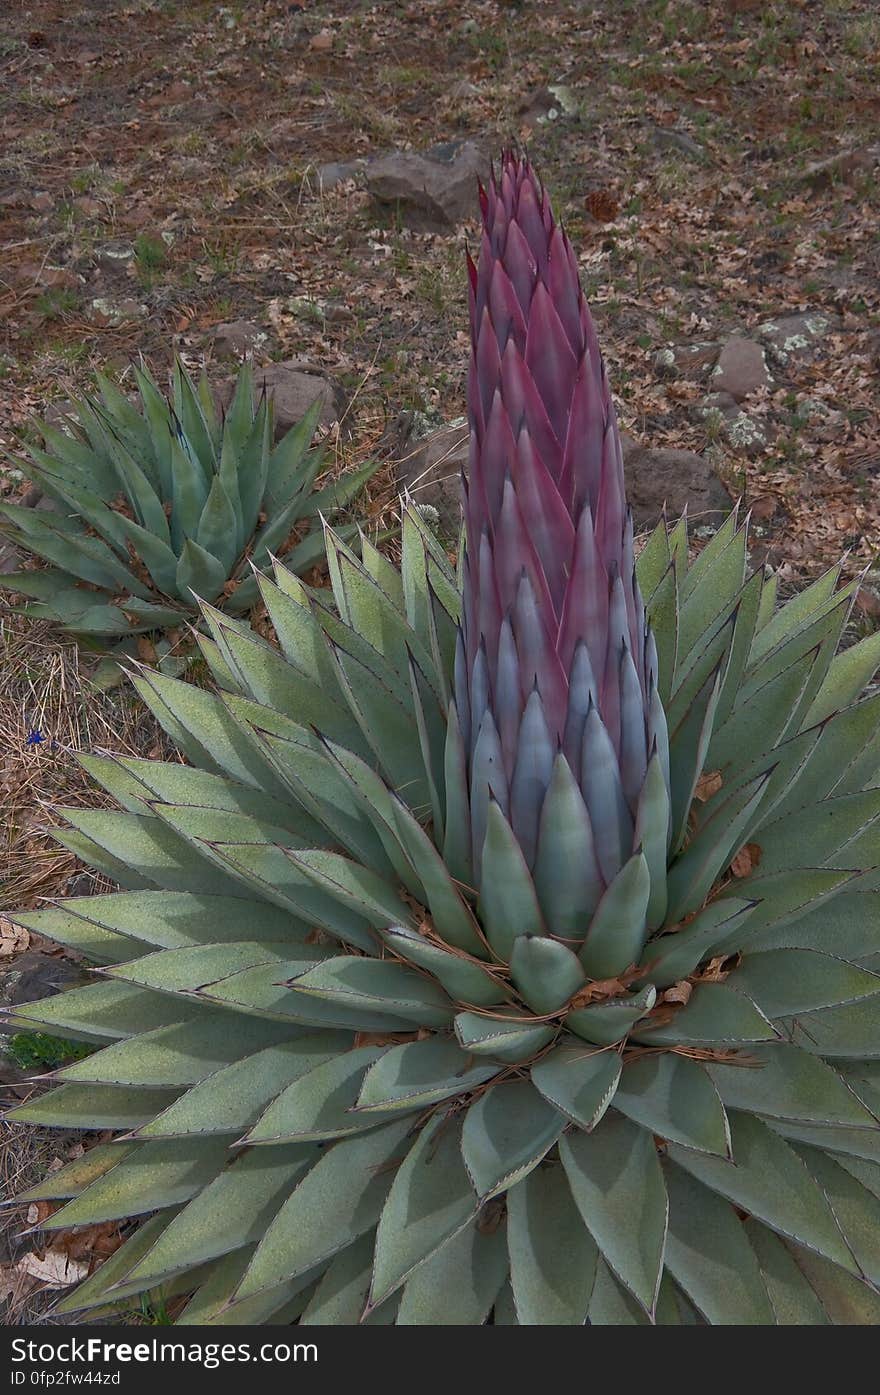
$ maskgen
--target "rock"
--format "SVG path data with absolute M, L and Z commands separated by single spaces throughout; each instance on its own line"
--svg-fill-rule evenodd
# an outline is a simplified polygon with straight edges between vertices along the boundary
M 361 159 L 348 162 L 330 162 L 319 167 L 317 171 L 317 181 L 320 191 L 327 192 L 339 185 L 357 179 L 362 175 L 366 162 Z
M 823 160 L 809 165 L 800 181 L 816 191 L 829 188 L 837 183 L 850 182 L 854 175 L 871 172 L 874 163 L 871 151 L 866 148 L 856 148 L 837 153 Z
M 39 191 L 32 198 L 30 204 L 31 208 L 35 211 L 44 213 L 51 211 L 54 207 L 54 200 L 51 194 L 46 191 Z
M 731 510 L 731 501 L 720 479 L 711 465 L 704 457 L 688 450 L 653 448 L 643 446 L 627 438 L 624 444 L 624 456 L 629 498 L 636 528 L 641 531 L 654 527 L 661 517 L 664 506 L 671 519 L 679 516 L 687 506 L 690 521 L 717 527 Z
M 255 323 L 244 319 L 239 319 L 229 322 L 224 322 L 215 326 L 211 332 L 214 352 L 217 357 L 226 358 L 242 358 L 265 344 L 268 338 L 267 332 Z
M 698 343 L 664 347 L 656 352 L 653 362 L 655 371 L 662 376 L 672 378 L 682 377 L 690 379 L 700 379 L 705 378 L 716 361 L 720 350 L 720 345 L 715 342 L 698 342 Z
M 68 959 L 57 955 L 49 955 L 30 950 L 10 961 L 0 974 L 0 1001 L 8 1007 L 23 1004 L 56 994 L 83 982 L 85 977 L 82 970 Z
M 463 420 L 446 425 L 425 435 L 420 435 L 418 417 L 411 413 L 403 413 L 397 425 L 398 441 L 396 471 L 398 488 L 409 491 L 416 504 L 436 510 L 437 520 L 428 519 L 447 539 L 457 539 L 461 522 L 461 472 L 468 464 L 468 427 Z
M 134 248 L 131 243 L 121 240 L 108 240 L 95 251 L 95 259 L 98 265 L 108 270 L 124 267 L 134 259 Z
M 317 397 L 323 399 L 319 420 L 324 427 L 340 419 L 345 407 L 343 394 L 339 388 L 319 373 L 304 371 L 299 360 L 290 360 L 279 363 L 272 363 L 256 369 L 254 375 L 255 402 L 264 389 L 274 400 L 276 438 L 280 437 L 301 419 Z M 217 385 L 215 392 L 220 409 L 225 410 L 231 399 L 236 379 L 231 378 Z
M 411 227 L 427 231 L 450 231 L 460 222 L 477 216 L 477 178 L 487 179 L 489 172 L 489 159 L 477 146 L 470 142 L 452 142 L 434 148 L 425 154 L 397 152 L 375 160 L 367 168 L 367 189 L 378 202 L 399 208 L 403 220 Z
M 781 317 L 766 321 L 758 326 L 757 335 L 766 348 L 770 360 L 781 366 L 785 366 L 793 356 L 804 356 L 815 352 L 827 335 L 840 327 L 840 319 L 824 312 L 808 312 Z
M 673 129 L 662 127 L 654 127 L 652 133 L 654 145 L 660 150 L 682 154 L 691 159 L 703 161 L 706 157 L 706 152 L 703 146 L 687 134 Z
M 724 437 L 733 448 L 751 458 L 760 455 L 767 444 L 766 424 L 764 420 L 759 421 L 741 409 L 736 399 L 728 392 L 723 390 L 712 393 L 696 406 L 694 416 L 708 425 L 714 423 L 714 433 Z
M 733 336 L 723 347 L 712 375 L 712 385 L 716 390 L 728 393 L 738 402 L 759 389 L 771 385 L 763 347 L 754 341 L 740 336 Z
M 0 538 L 0 575 L 6 575 L 20 570 L 23 564 L 22 556 L 12 543 Z
M 133 298 L 127 297 L 115 302 L 106 297 L 96 297 L 91 302 L 90 311 L 91 317 L 111 327 L 117 327 L 127 322 L 144 317 L 147 313 L 147 307 Z

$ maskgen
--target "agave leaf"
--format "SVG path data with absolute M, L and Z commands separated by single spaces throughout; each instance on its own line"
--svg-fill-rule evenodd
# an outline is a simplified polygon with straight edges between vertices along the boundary
M 531 1080 L 544 1097 L 588 1134 L 598 1125 L 614 1097 L 621 1074 L 621 1060 L 616 1052 L 574 1044 L 570 1038 L 542 1056 L 531 1068 Z
M 171 1104 L 178 1092 L 174 1090 L 132 1090 L 128 1087 L 81 1085 L 62 1085 L 52 1092 L 13 1108 L 5 1116 L 11 1120 L 49 1128 L 76 1129 L 103 1129 L 126 1130 L 146 1123 L 159 1111 Z
M 84 1190 L 91 1182 L 102 1176 L 125 1157 L 132 1150 L 132 1144 L 115 1141 L 107 1144 L 99 1144 L 53 1173 L 37 1185 L 17 1194 L 16 1200 L 21 1202 L 74 1197 Z
M 747 840 L 765 793 L 769 775 L 764 775 L 733 793 L 712 818 L 705 823 L 680 856 L 673 862 L 668 875 L 668 918 L 675 922 L 698 910 L 704 903 L 720 873 L 728 866 L 736 852 Z
M 676 729 L 670 731 L 671 803 L 671 851 L 676 852 L 682 847 L 687 831 L 687 823 L 697 783 L 703 770 L 711 739 L 722 682 L 721 670 L 717 669 L 710 674 Z
M 584 1040 L 603 1046 L 610 1046 L 622 1040 L 633 1026 L 653 1008 L 656 1001 L 656 990 L 652 984 L 634 993 L 602 1001 L 569 1011 L 565 1019 L 566 1027 Z
M 755 669 L 767 655 L 814 620 L 835 606 L 840 598 L 836 589 L 841 573 L 841 563 L 836 563 L 810 586 L 799 592 L 773 614 L 758 630 L 749 659 L 749 669 Z
M 789 1248 L 769 1229 L 753 1218 L 748 1218 L 743 1227 L 760 1264 L 762 1278 L 779 1325 L 825 1325 L 830 1321 L 817 1296 L 798 1267 Z
M 657 643 L 659 663 L 657 682 L 662 701 L 667 704 L 671 696 L 678 653 L 678 624 L 679 610 L 676 566 L 671 561 L 647 605 L 648 616 Z
M 670 1144 L 668 1156 L 704 1185 L 756 1217 L 784 1236 L 788 1236 L 823 1255 L 848 1272 L 857 1273 L 857 1267 L 842 1237 L 827 1199 L 793 1150 L 756 1118 L 737 1112 L 730 1115 L 734 1167 L 725 1160 Z
M 880 817 L 880 788 L 825 799 L 819 803 L 788 814 L 785 818 L 762 826 L 760 837 L 762 871 L 768 873 L 807 864 L 819 867 L 834 858 L 840 866 L 840 857 L 847 858 L 851 852 L 857 854 L 853 865 L 866 866 L 865 861 L 858 857 L 857 846 L 848 846 L 869 830 Z
M 323 488 L 309 493 L 303 500 L 302 517 L 328 516 L 339 510 L 345 509 L 357 496 L 380 466 L 381 461 L 372 461 L 353 470 L 349 470 Z
M 476 1061 L 461 1050 L 455 1041 L 440 1036 L 395 1045 L 381 1055 L 369 1066 L 357 1099 L 355 1118 L 361 1115 L 361 1126 L 369 1126 L 375 1120 L 381 1120 L 386 1110 L 419 1109 L 476 1088 L 497 1074 L 501 1067 L 497 1063 Z
M 746 582 L 737 599 L 736 618 L 732 643 L 716 714 L 716 724 L 719 728 L 729 719 L 737 702 L 756 631 L 761 600 L 766 589 L 762 573 L 759 569 Z
M 390 961 L 381 961 L 364 957 L 338 955 L 295 976 L 290 984 L 300 992 L 335 1002 L 386 1012 L 394 1016 L 419 1025 L 441 1027 L 451 1020 L 452 1004 L 437 986 L 416 971 Z
M 136 1279 L 152 1285 L 170 1275 L 251 1245 L 259 1240 L 294 1184 L 319 1155 L 319 1151 L 299 1144 L 269 1150 L 248 1152 L 236 1158 L 177 1214 L 144 1256 L 126 1275 L 126 1283 Z
M 657 988 L 665 988 L 687 977 L 701 961 L 708 958 L 717 945 L 736 936 L 754 910 L 756 903 L 742 898 L 729 897 L 712 901 L 686 927 L 650 940 L 645 947 L 641 961 L 646 975 Z
M 280 1141 L 308 1142 L 341 1137 L 360 1132 L 392 1116 L 386 1110 L 364 1117 L 354 1111 L 365 1073 L 382 1055 L 385 1048 L 370 1046 L 352 1049 L 316 1066 L 284 1089 L 268 1106 L 246 1136 L 247 1144 L 274 1144 Z
M 64 1314 L 97 1307 L 107 1300 L 108 1291 L 115 1288 L 114 1298 L 123 1290 L 125 1277 L 135 1264 L 149 1249 L 169 1224 L 175 1213 L 171 1210 L 157 1214 L 141 1224 L 122 1246 L 104 1261 L 101 1266 L 71 1293 L 65 1296 L 55 1307 L 54 1312 Z
M 485 1321 L 506 1277 L 507 1263 L 504 1223 L 493 1229 L 482 1229 L 478 1223 L 462 1230 L 417 1269 L 404 1288 L 397 1320 L 397 1325 L 479 1325 Z
M 710 768 L 721 768 L 736 763 L 742 749 L 749 743 L 748 749 L 755 749 L 755 735 L 763 751 L 770 751 L 781 741 L 789 730 L 796 731 L 800 724 L 797 716 L 804 696 L 814 679 L 814 672 L 820 661 L 820 648 L 814 647 L 737 704 L 732 715 L 724 725 L 714 731 L 707 758 Z
M 81 988 L 73 988 L 45 999 L 15 1007 L 15 1019 L 45 1027 L 63 1029 L 65 1035 L 88 1040 L 119 1039 L 158 1027 L 191 1020 L 194 1015 L 193 1008 L 187 1004 L 176 1004 L 153 993 L 145 993 L 127 983 L 104 981 Z
M 492 1006 L 506 1000 L 509 994 L 504 984 L 466 954 L 452 952 L 445 947 L 430 940 L 419 931 L 393 925 L 381 934 L 394 953 L 427 971 L 438 981 L 454 1001 L 479 1007 Z
M 176 553 L 180 554 L 185 540 L 195 538 L 199 522 L 209 491 L 209 482 L 191 444 L 176 424 L 171 440 L 172 506 L 169 524 L 171 545 Z
M 757 901 L 743 940 L 738 936 L 736 948 L 764 949 L 787 943 L 788 926 L 798 923 L 808 908 L 816 911 L 857 879 L 852 871 L 822 868 L 818 869 L 802 867 L 794 877 L 790 872 L 753 875 L 741 880 L 736 891 Z M 717 949 L 727 948 L 727 942 L 721 941 Z
M 672 559 L 669 544 L 668 529 L 665 520 L 660 520 L 643 548 L 636 562 L 636 571 L 639 587 L 646 601 L 647 609 L 651 610 L 651 601 L 667 570 Z
M 474 1217 L 478 1204 L 462 1160 L 461 1149 L 461 1124 L 440 1114 L 423 1127 L 395 1175 L 380 1217 L 376 1238 L 370 1305 L 376 1307 L 398 1288 L 416 1268 L 435 1253 Z
M 875 1059 L 880 1058 L 880 1040 L 877 1033 L 877 1011 L 880 1000 L 874 995 L 856 1002 L 844 1004 L 781 1020 L 790 1039 L 805 1051 L 828 1057 Z
M 668 1209 L 666 1190 L 652 1136 L 620 1115 L 611 1114 L 603 1120 L 601 1128 L 592 1133 L 565 1134 L 560 1141 L 559 1150 L 573 1196 L 584 1223 L 610 1268 L 650 1316 L 654 1311 L 662 1272 Z
M 527 1080 L 500 1083 L 471 1103 L 465 1116 L 462 1135 L 462 1156 L 478 1198 L 485 1200 L 512 1186 L 528 1174 L 538 1164 L 562 1133 L 567 1120 Z
M 675 1165 L 668 1162 L 663 1169 L 669 1196 L 669 1228 L 666 1245 L 665 1262 L 670 1272 L 702 1314 L 713 1324 L 775 1325 L 775 1315 L 766 1290 L 757 1258 L 733 1209 Z
M 604 888 L 596 854 L 591 821 L 577 782 L 564 756 L 560 753 L 556 758 L 551 780 L 540 816 L 534 883 L 549 933 L 576 945 L 596 908 Z
M 697 985 L 686 1004 L 676 1011 L 667 1025 L 644 1024 L 634 1033 L 635 1039 L 647 1045 L 664 1045 L 762 1042 L 774 1039 L 778 1035 L 773 1026 L 752 1000 L 724 983 L 704 982 Z
M 779 1043 L 770 1049 L 755 1048 L 750 1054 L 750 1060 L 757 1063 L 746 1068 L 721 1062 L 709 1063 L 709 1072 L 725 1104 L 730 1108 L 772 1118 L 824 1125 L 871 1128 L 878 1128 L 878 1121 L 861 1103 L 832 1068 L 795 1046 Z
M 157 492 L 164 501 L 172 497 L 172 451 L 171 444 L 173 429 L 172 418 L 168 404 L 144 364 L 139 367 L 135 364 L 133 370 L 142 401 L 144 417 L 149 433 L 155 467 Z
M 746 528 L 738 525 L 738 505 L 735 504 L 720 526 L 687 569 L 682 578 L 681 592 L 683 613 L 689 599 L 701 592 L 707 592 L 729 596 L 735 593 L 743 583 L 746 560 Z M 711 614 L 705 623 L 697 628 L 698 635 L 707 627 Z
M 208 601 L 215 599 L 222 590 L 228 577 L 227 569 L 220 560 L 208 552 L 190 536 L 183 543 L 176 571 L 176 592 L 182 597 L 191 596 Z
M 488 1056 L 493 1059 L 513 1063 L 527 1060 L 553 1039 L 554 1029 L 523 1014 L 510 1012 L 503 1016 L 490 1016 L 464 1011 L 457 1014 L 454 1024 L 455 1034 L 465 1051 L 476 1056 Z
M 730 985 L 747 993 L 770 1018 L 797 1014 L 865 998 L 880 991 L 880 976 L 831 955 L 810 949 L 782 948 L 748 953 L 727 980 Z M 876 932 L 880 938 L 880 924 Z
M 668 895 L 666 868 L 667 854 L 671 832 L 671 806 L 667 779 L 660 756 L 656 751 L 649 761 L 646 776 L 638 801 L 634 839 L 635 846 L 641 849 L 650 877 L 650 891 L 645 916 L 648 931 L 656 930 L 664 923 L 667 911 Z
M 650 1325 L 650 1319 L 625 1287 L 617 1281 L 600 1253 L 597 1259 L 595 1280 L 589 1308 L 588 1319 L 591 1326 Z
M 824 720 L 857 699 L 870 681 L 880 664 L 880 633 L 875 633 L 846 649 L 832 660 L 827 674 L 804 718 L 804 726 L 810 726 Z
M 228 1158 L 225 1142 L 214 1140 L 157 1140 L 138 1146 L 121 1167 L 113 1168 L 90 1184 L 83 1192 L 46 1218 L 44 1224 L 47 1230 L 94 1224 L 107 1220 L 134 1215 L 179 1205 L 198 1193 L 215 1178 Z
M 108 1046 L 104 1050 L 62 1068 L 56 1075 L 60 1080 L 156 1087 L 194 1084 L 245 1055 L 284 1040 L 285 1029 L 264 1021 L 219 1013 L 215 1015 L 206 1013 L 192 1021 L 162 1026 Z
M 558 1165 L 538 1167 L 507 1193 L 507 1233 L 513 1295 L 517 1320 L 522 1325 L 584 1325 L 595 1276 L 597 1251 L 595 1243 L 583 1225 L 564 1172 Z
M 651 1133 L 695 1149 L 726 1157 L 730 1157 L 730 1138 L 727 1117 L 718 1092 L 702 1064 L 687 1057 L 670 1053 L 642 1055 L 624 1066 L 614 1099 L 615 1108 Z
M 605 892 L 590 923 L 580 955 L 580 961 L 589 976 L 598 979 L 614 977 L 639 960 L 648 932 L 646 917 L 651 891 L 651 877 L 647 861 L 641 852 L 637 852 L 622 868 Z
M 444 760 L 444 779 L 446 795 L 446 816 L 443 847 L 443 859 L 452 877 L 463 887 L 472 887 L 474 876 L 471 850 L 472 840 L 466 757 L 455 704 L 451 702 L 448 714 L 447 738 Z
M 232 500 L 220 476 L 214 476 L 198 525 L 195 542 L 221 564 L 228 576 L 247 535 L 240 529 Z
M 158 818 L 99 810 L 69 809 L 62 812 L 76 830 L 104 849 L 123 866 L 136 866 L 143 875 L 156 885 L 170 890 L 215 893 L 223 889 L 234 895 L 236 891 L 235 883 L 228 878 L 223 885 L 218 879 L 218 873 L 200 856 L 198 851 Z M 61 835 L 59 841 L 70 842 Z
M 405 1138 L 412 1122 L 408 1117 L 333 1144 L 294 1189 L 266 1231 L 237 1290 L 236 1297 L 242 1298 L 259 1293 L 286 1279 L 300 1276 L 323 1260 L 327 1260 L 372 1227 L 379 1218 L 394 1175 L 392 1161 L 402 1160 L 409 1148 Z
M 548 937 L 525 934 L 514 941 L 510 959 L 510 969 L 513 980 L 523 999 L 536 1014 L 543 1016 L 560 1010 L 587 982 L 584 970 L 576 955 L 561 943 Z
M 361 1321 L 368 1298 L 372 1268 L 372 1257 L 375 1238 L 374 1233 L 367 1233 L 331 1260 L 300 1319 L 300 1325 L 356 1325 Z M 387 1309 L 377 1313 L 373 1321 L 377 1323 L 395 1322 L 395 1304 L 389 1304 Z
M 270 514 L 287 505 L 294 495 L 310 491 L 322 463 L 320 449 L 310 450 L 310 445 L 319 421 L 322 403 L 320 396 L 310 404 L 301 420 L 294 425 L 274 448 L 269 456 L 264 493 Z
M 265 1106 L 292 1082 L 318 1065 L 349 1049 L 353 1040 L 351 1033 L 337 1030 L 323 1030 L 311 1035 L 291 1035 L 291 1027 L 284 1023 L 286 1041 L 242 1058 L 216 1072 L 161 1109 L 137 1130 L 138 1137 L 149 1138 L 220 1134 L 239 1136 L 255 1120 Z M 228 1021 L 232 1014 L 224 1013 Z
M 242 520 L 243 538 L 250 537 L 257 525 L 265 490 L 272 437 L 272 425 L 271 414 L 265 401 L 260 402 L 246 439 L 235 455 L 235 473 Z
M 682 656 L 688 655 L 699 638 L 724 614 L 734 606 L 745 582 L 747 533 L 744 527 L 736 529 L 736 510 L 729 515 L 689 569 L 682 585 L 679 620 L 679 645 Z
M 523 935 L 543 935 L 545 930 L 533 882 L 518 842 L 498 804 L 494 800 L 489 804 L 486 834 L 482 850 L 482 868 L 480 902 L 481 921 L 492 948 L 502 962 L 508 962 L 516 939 Z

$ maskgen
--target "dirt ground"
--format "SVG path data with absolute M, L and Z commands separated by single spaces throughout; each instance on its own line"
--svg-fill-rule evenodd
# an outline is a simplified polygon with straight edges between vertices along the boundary
M 378 206 L 358 178 L 323 189 L 321 167 L 468 138 L 490 153 L 513 141 L 528 147 L 577 249 L 624 429 L 641 444 L 698 451 L 715 465 L 733 497 L 743 494 L 787 583 L 799 584 L 849 550 L 849 568 L 876 567 L 880 535 L 880 442 L 876 421 L 880 346 L 879 13 L 874 0 L 494 0 L 295 4 L 282 0 L 30 0 L 4 5 L 0 27 L 0 448 L 10 451 L 35 415 L 88 383 L 95 367 L 121 371 L 138 353 L 164 375 L 175 352 L 220 374 L 215 326 L 242 318 L 258 326 L 263 359 L 301 358 L 355 396 L 350 454 L 363 458 L 403 408 L 441 422 L 462 414 L 468 351 L 463 253 L 474 223 L 446 233 L 412 232 L 395 209 Z M 0 786 L 11 810 L 0 870 L 0 911 L 64 892 L 77 865 L 48 848 L 49 802 L 87 797 L 69 754 L 92 743 L 148 751 L 152 740 L 124 708 L 95 711 L 77 686 L 75 658 L 63 658 L 52 635 L 33 636 L 23 663 L 23 631 L 5 619 L 0 702 Z M 744 407 L 761 440 L 728 432 L 722 413 L 703 410 L 712 382 L 674 366 L 704 343 L 761 337 L 762 325 L 806 314 L 827 326 L 821 341 L 774 364 L 772 385 L 753 392 Z M 25 487 L 13 460 L 0 460 L 0 493 L 15 499 Z M 19 1320 L 37 1317 L 47 1304 L 7 1293 Z M 880 602 L 866 591 L 859 624 L 877 626 Z M 5 1144 L 3 1172 L 13 1178 L 27 1166 Z M 27 743 L 38 716 L 55 746 Z

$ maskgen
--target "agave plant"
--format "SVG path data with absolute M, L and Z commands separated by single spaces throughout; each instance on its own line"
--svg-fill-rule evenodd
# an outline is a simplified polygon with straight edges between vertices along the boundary
M 25 1196 L 58 1201 L 49 1229 L 137 1215 L 148 1219 L 59 1309 L 98 1309 L 148 1289 L 179 1296 L 181 1323 L 872 1324 L 880 1320 L 880 694 L 861 696 L 880 658 L 877 635 L 835 655 L 855 590 L 836 569 L 779 608 L 772 580 L 747 568 L 747 528 L 734 514 L 692 564 L 684 524 L 657 527 L 634 566 L 613 408 L 571 251 L 529 166 L 509 156 L 483 198 L 484 239 L 473 282 L 472 455 L 466 505 L 467 543 L 457 576 L 416 510 L 403 503 L 401 571 L 366 542 L 359 558 L 328 528 L 326 543 L 335 610 L 281 564 L 258 581 L 281 651 L 206 603 L 202 649 L 219 685 L 215 694 L 145 671 L 134 682 L 190 765 L 88 755 L 83 764 L 123 808 L 68 811 L 64 844 L 126 888 L 17 917 L 100 965 L 99 982 L 20 1009 L 19 1020 L 105 1047 L 55 1073 L 59 1087 L 11 1112 L 37 1124 L 118 1131 Z
M 18 547 L 49 564 L 48 568 L 5 575 L 3 585 L 31 600 L 22 608 L 27 615 L 54 620 L 77 634 L 118 638 L 175 626 L 197 613 L 194 594 L 238 613 L 253 605 L 259 595 L 253 569 L 265 569 L 273 552 L 282 552 L 296 530 L 299 536 L 287 554 L 288 565 L 297 572 L 311 568 L 324 555 L 319 513 L 331 513 L 351 501 L 377 466 L 370 465 L 321 490 L 312 489 L 322 465 L 322 450 L 310 448 L 320 409 L 319 401 L 275 446 L 272 402 L 263 395 L 255 410 L 252 366 L 242 366 L 228 410 L 220 421 L 205 375 L 196 386 L 179 360 L 175 363 L 172 399 L 167 401 L 145 367 L 133 367 L 141 401 L 137 407 L 107 376 L 98 375 L 99 396 L 88 396 L 75 404 L 78 421 L 68 420 L 69 431 L 37 422 L 45 448 L 27 444 L 28 458 L 15 461 L 56 506 L 56 511 L 39 511 L 6 503 L 0 504 L 5 530 Z

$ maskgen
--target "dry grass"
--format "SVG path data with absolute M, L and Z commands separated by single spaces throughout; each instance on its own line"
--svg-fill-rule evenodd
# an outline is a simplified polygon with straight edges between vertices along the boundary
M 103 749 L 125 755 L 156 756 L 169 752 L 164 736 L 152 717 L 125 686 L 103 693 L 90 684 L 86 665 L 73 641 L 47 624 L 0 612 L 0 805 L 4 812 L 0 849 L 0 903 L 6 909 L 31 907 L 44 897 L 64 894 L 67 883 L 80 866 L 73 854 L 55 843 L 49 829 L 58 822 L 52 807 L 113 803 L 88 778 L 77 761 L 77 753 Z

